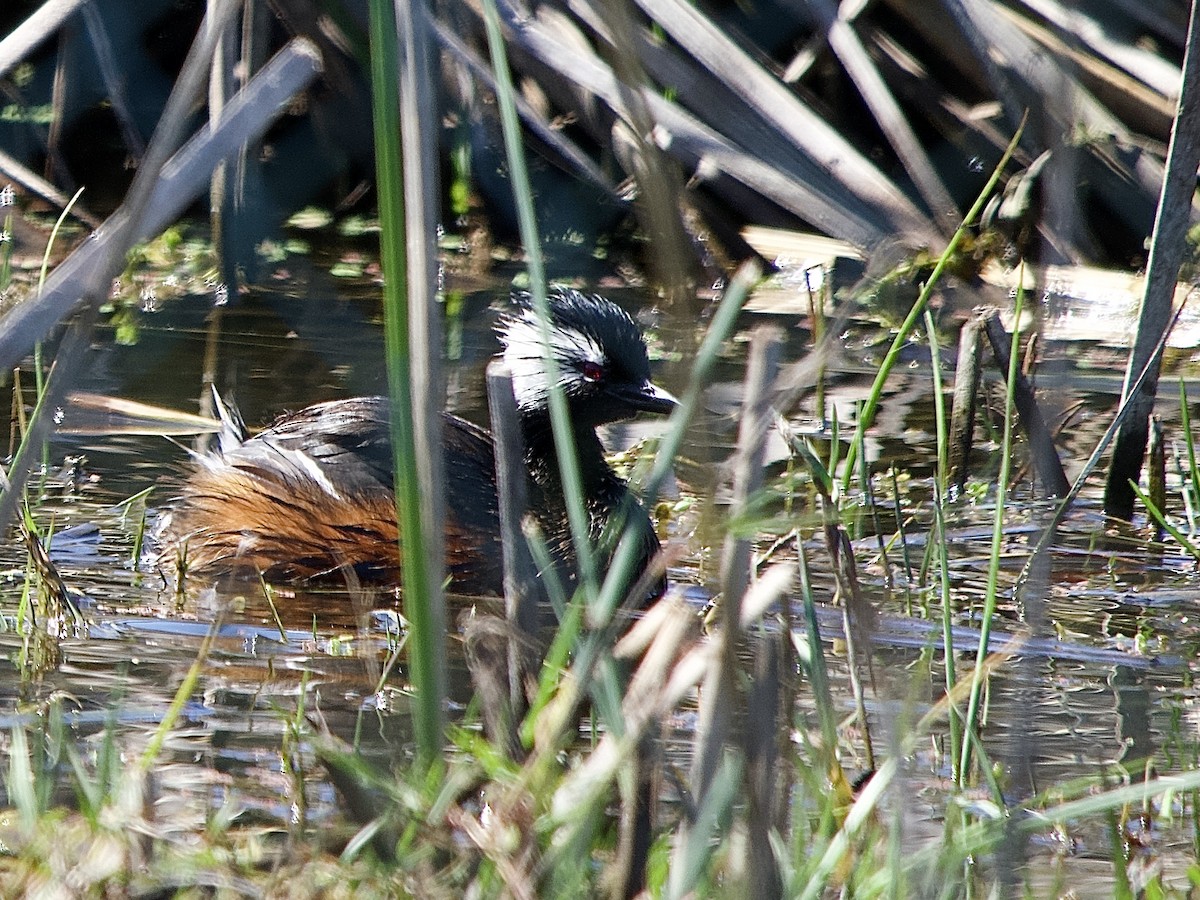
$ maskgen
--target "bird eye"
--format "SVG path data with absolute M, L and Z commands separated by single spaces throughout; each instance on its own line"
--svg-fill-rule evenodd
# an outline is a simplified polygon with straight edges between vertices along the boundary
M 605 374 L 604 368 L 598 363 L 591 361 L 584 361 L 581 367 L 581 372 L 585 380 L 592 382 L 597 382 L 603 379 Z

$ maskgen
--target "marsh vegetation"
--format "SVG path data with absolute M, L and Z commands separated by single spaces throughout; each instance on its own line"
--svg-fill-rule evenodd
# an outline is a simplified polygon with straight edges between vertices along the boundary
M 0 369 L 12 398 L 0 551 L 0 783 L 0 892 L 8 896 L 991 896 L 1192 896 L 1200 887 L 1200 735 L 1195 714 L 1200 492 L 1190 401 L 1200 396 L 1194 355 L 1195 59 L 1186 4 L 975 2 L 702 6 L 668 0 L 555 4 L 163 2 L 22 2 L 0 9 Z M 444 582 L 435 419 L 443 408 L 486 424 L 494 323 L 514 285 L 540 300 L 555 281 L 605 293 L 631 312 L 647 336 L 654 376 L 681 400 L 667 423 L 619 425 L 603 434 L 614 463 L 652 512 L 670 588 L 647 610 L 626 594 L 631 551 L 614 536 L 610 568 L 580 575 L 573 597 L 547 590 L 532 630 L 516 597 L 462 597 Z M 255 425 L 319 400 L 375 394 L 392 398 L 405 588 L 209 580 L 155 547 L 155 523 L 216 431 L 213 387 Z M 517 529 L 508 549 L 545 561 L 538 534 Z

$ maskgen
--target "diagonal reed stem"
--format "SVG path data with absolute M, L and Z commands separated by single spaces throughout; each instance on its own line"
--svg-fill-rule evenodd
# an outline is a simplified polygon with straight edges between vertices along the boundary
M 578 566 L 579 583 L 589 601 L 598 595 L 598 582 L 594 548 L 591 541 L 584 493 L 566 398 L 559 381 L 557 362 L 554 357 L 549 308 L 546 296 L 546 277 L 532 199 L 534 195 L 525 162 L 513 84 L 495 0 L 484 0 L 483 7 L 488 44 L 496 80 L 496 92 L 510 173 L 533 305 L 539 322 L 547 380 L 551 387 L 549 394 L 551 424 L 571 532 Z
M 870 392 L 859 416 L 854 436 L 847 450 L 841 486 L 843 493 L 847 493 L 856 469 L 855 463 L 862 450 L 866 430 L 872 425 L 888 379 L 911 333 L 917 325 L 933 294 L 934 289 L 968 230 L 980 215 L 998 183 L 1006 165 L 1017 147 L 1024 130 L 1024 118 L 993 171 L 988 181 L 950 240 L 904 321 L 898 329 L 893 342 L 883 360 Z

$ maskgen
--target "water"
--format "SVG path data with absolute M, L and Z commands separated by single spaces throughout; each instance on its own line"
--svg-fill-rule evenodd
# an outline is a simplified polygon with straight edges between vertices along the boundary
M 278 828 L 339 822 L 342 803 L 305 744 L 285 749 L 297 709 L 380 760 L 406 760 L 411 736 L 404 669 L 380 676 L 397 645 L 398 605 L 390 594 L 355 599 L 344 591 L 281 591 L 272 604 L 253 581 L 234 591 L 193 590 L 182 596 L 144 559 L 132 559 L 144 508 L 151 524 L 188 469 L 187 440 L 111 432 L 57 437 L 49 450 L 52 467 L 73 456 L 83 460 L 46 481 L 36 518 L 62 535 L 53 554 L 91 624 L 89 633 L 63 642 L 63 663 L 33 684 L 19 676 L 20 636 L 1 633 L 0 729 L 44 715 L 46 698 L 58 695 L 65 724 L 80 746 L 94 746 L 111 724 L 122 751 L 136 757 L 149 742 L 214 621 L 220 626 L 194 694 L 155 768 L 158 814 L 176 827 L 197 826 L 229 804 Z M 1152 556 L 1142 543 L 1107 541 L 1094 492 L 1085 496 L 1063 530 L 1042 611 L 1054 627 L 1041 636 L 1069 643 L 1072 653 L 1042 646 L 998 669 L 989 696 L 986 745 L 1015 797 L 1030 788 L 1158 759 L 1159 773 L 1191 767 L 1199 755 L 1189 661 L 1200 644 L 1200 582 L 1190 558 L 1170 546 Z M 318 257 L 224 307 L 218 346 L 219 384 L 255 425 L 316 401 L 383 391 L 380 309 L 369 278 L 330 278 L 331 261 Z M 913 343 L 890 383 L 869 447 L 883 534 L 891 535 L 897 515 L 908 521 L 909 560 L 894 546 L 883 560 L 867 519 L 855 544 L 864 590 L 882 612 L 875 669 L 881 675 L 872 709 L 882 732 L 922 711 L 940 694 L 941 671 L 920 675 L 919 646 L 940 643 L 904 616 L 941 618 L 930 598 L 912 590 L 927 531 L 934 442 L 928 351 Z M 121 347 L 102 331 L 78 388 L 189 412 L 197 411 L 213 300 L 203 294 L 165 302 L 140 316 L 137 345 Z M 697 494 L 700 501 L 671 525 L 692 555 L 672 573 L 676 583 L 711 585 L 722 511 L 704 498 L 723 494 L 717 468 L 733 442 L 742 361 L 737 351 L 724 361 L 677 469 L 676 497 Z M 1069 475 L 1090 450 L 1107 422 L 1120 380 L 1106 349 L 1072 342 L 1048 348 L 1055 410 L 1082 404 L 1063 446 Z M 448 364 L 449 407 L 484 422 L 482 370 L 495 348 L 489 304 L 504 292 L 498 281 L 465 295 L 460 329 L 452 329 L 456 358 Z M 951 564 L 959 625 L 978 629 L 993 513 L 986 491 L 950 509 Z M 850 320 L 827 376 L 825 419 L 835 412 L 847 435 L 890 335 L 873 322 Z M 907 777 L 920 801 L 908 813 L 911 840 L 937 824 L 950 769 L 937 739 L 911 757 Z M 678 393 L 684 386 L 696 319 L 666 314 L 650 319 L 657 380 Z M 1013 492 L 1001 582 L 1011 586 L 1048 507 L 1032 501 L 1027 480 Z M 24 578 L 24 554 L 11 542 L 0 556 L 0 612 L 11 622 Z M 1068 853 L 1059 845 L 1037 849 L 1086 879 L 1091 851 L 1106 852 L 1107 835 L 1083 833 Z M 742 325 L 768 320 L 787 326 L 785 360 L 802 359 L 812 339 L 799 314 L 754 313 Z M 796 426 L 827 448 L 830 433 L 809 392 L 792 415 Z M 1155 850 L 1173 865 L 1188 850 L 1189 832 L 1177 823 L 1155 831 Z M 445 641 L 456 705 L 472 697 L 456 630 Z M 820 601 L 829 599 L 831 582 L 819 540 L 810 545 Z M 975 476 L 982 484 L 996 476 L 995 452 L 985 445 L 976 452 Z M 1022 630 L 1022 610 L 1006 599 L 997 630 Z M 832 655 L 835 696 L 850 697 L 840 658 Z M 1170 430 L 1179 419 L 1165 378 L 1161 408 Z M 782 471 L 783 445 L 771 445 L 772 475 Z M 889 468 L 899 473 L 899 510 L 894 512 Z M 118 504 L 151 486 L 149 503 Z M 460 599 L 450 613 L 453 622 L 473 605 Z M 67 429 L 83 426 L 68 414 Z

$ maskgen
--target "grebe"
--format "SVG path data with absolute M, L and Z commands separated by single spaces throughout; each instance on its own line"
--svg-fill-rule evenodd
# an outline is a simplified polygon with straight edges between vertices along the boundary
M 252 439 L 223 440 L 221 450 L 198 461 L 164 527 L 168 542 L 186 563 L 186 571 L 208 574 L 256 573 L 273 582 L 295 582 L 337 575 L 349 566 L 363 582 L 394 584 L 399 581 L 398 532 L 394 508 L 393 469 L 386 398 L 367 397 L 321 403 L 282 417 Z M 598 541 L 616 515 L 637 531 L 642 550 L 635 578 L 658 550 L 659 542 L 647 513 L 607 463 L 595 427 L 646 412 L 667 413 L 676 405 L 674 398 L 651 382 L 646 346 L 634 320 L 614 302 L 559 286 L 550 291 L 551 347 L 569 407 L 593 541 Z M 486 431 L 449 413 L 442 413 L 447 497 L 446 546 L 452 593 L 500 594 L 503 586 L 493 441 Z M 570 582 L 575 576 L 574 555 L 549 415 L 549 390 L 540 325 L 527 296 L 514 295 L 518 308 L 500 319 L 497 330 L 512 377 L 524 443 L 529 504 L 555 561 Z

